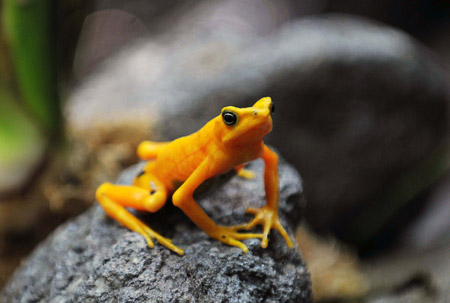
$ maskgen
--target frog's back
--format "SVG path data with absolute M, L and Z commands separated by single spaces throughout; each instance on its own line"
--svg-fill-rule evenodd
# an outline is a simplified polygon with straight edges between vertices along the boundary
M 176 187 L 174 184 L 185 181 L 194 171 L 198 167 L 208 154 L 208 144 L 210 144 L 210 138 L 205 137 L 202 133 L 198 132 L 188 136 L 182 137 L 175 140 L 166 145 L 159 153 L 155 161 L 149 163 L 145 170 L 150 172 L 163 182 L 170 188 Z

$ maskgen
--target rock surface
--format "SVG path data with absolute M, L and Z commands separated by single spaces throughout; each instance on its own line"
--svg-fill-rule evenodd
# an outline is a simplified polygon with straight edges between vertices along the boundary
M 412 250 L 421 252 L 434 249 L 445 246 L 450 246 L 450 188 L 450 175 L 447 175 L 438 182 L 431 190 L 426 207 L 420 209 L 420 215 L 403 233 L 401 238 L 401 246 L 406 250 Z M 450 260 L 450 253 L 449 255 L 449 262 Z
M 61 227 L 43 243 L 36 250 L 15 274 L 0 294 L 0 302 L 173 302 L 312 302 L 308 272 L 297 248 L 289 249 L 279 234 L 272 231 L 268 248 L 262 250 L 258 239 L 244 240 L 250 251 L 245 255 L 239 248 L 227 246 L 209 238 L 169 202 L 161 211 L 155 214 L 141 214 L 141 218 L 156 230 L 173 239 L 174 243 L 185 249 L 186 255 L 181 257 L 156 243 L 154 249 L 149 249 L 141 236 L 124 228 L 107 217 L 101 208 L 96 205 L 75 220 Z M 252 163 L 250 168 L 257 173 L 257 179 L 245 180 L 235 177 L 223 186 L 205 195 L 198 200 L 207 213 L 217 222 L 223 224 L 237 224 L 251 219 L 244 212 L 247 206 L 262 206 L 265 201 L 262 176 L 263 164 L 261 160 Z M 292 231 L 299 223 L 304 203 L 300 178 L 297 172 L 285 163 L 280 163 L 280 216 L 292 237 Z M 125 172 L 119 182 L 128 184 L 139 169 L 139 164 Z
M 390 303 L 446 303 L 450 302 L 450 244 L 448 244 L 425 251 L 415 251 L 411 249 L 394 251 L 374 261 L 370 266 L 370 281 L 374 290 L 371 295 L 371 298 L 366 302 L 373 303 L 377 303 L 381 302 Z
M 266 139 L 281 151 L 303 174 L 308 205 L 307 217 L 315 229 L 333 229 L 343 236 L 351 239 L 355 223 L 367 207 L 378 208 L 380 198 L 395 181 L 406 175 L 437 147 L 444 136 L 447 117 L 448 87 L 444 72 L 422 46 L 405 34 L 392 28 L 366 20 L 339 15 L 311 17 L 286 25 L 276 33 L 262 37 L 231 35 L 219 29 L 212 34 L 199 28 L 184 35 L 177 32 L 177 40 L 168 44 L 157 40 L 137 45 L 109 61 L 100 72 L 75 91 L 67 108 L 69 121 L 87 127 L 101 116 L 109 122 L 124 116 L 145 116 L 152 122 L 155 135 L 171 139 L 195 131 L 227 105 L 248 106 L 264 95 L 271 96 L 276 104 L 273 133 Z M 358 231 L 364 232 L 368 220 L 363 220 Z M 382 216 L 373 216 L 371 220 L 381 220 Z

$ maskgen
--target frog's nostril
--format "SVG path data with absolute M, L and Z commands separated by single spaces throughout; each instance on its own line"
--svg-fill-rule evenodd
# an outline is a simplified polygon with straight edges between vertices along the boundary
M 258 114 L 256 110 L 253 110 L 253 115 L 255 116 L 259 115 Z

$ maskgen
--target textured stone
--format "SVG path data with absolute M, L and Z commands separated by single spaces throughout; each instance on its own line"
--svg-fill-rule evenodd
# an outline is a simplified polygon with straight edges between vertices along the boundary
M 73 221 L 62 226 L 40 245 L 11 279 L 0 295 L 0 302 L 169 302 L 312 302 L 309 275 L 297 248 L 290 250 L 276 230 L 271 233 L 268 249 L 261 249 L 259 239 L 244 240 L 250 251 L 246 255 L 238 248 L 228 246 L 210 238 L 188 220 L 184 214 L 168 202 L 164 208 L 155 214 L 144 214 L 138 215 L 150 226 L 164 235 L 172 238 L 175 244 L 185 249 L 186 255 L 181 257 L 156 243 L 154 249 L 149 249 L 141 236 L 128 230 L 106 216 L 101 207 L 96 205 Z M 235 224 L 247 221 L 252 217 L 243 214 L 247 206 L 263 206 L 265 200 L 262 176 L 263 164 L 261 160 L 251 163 L 251 169 L 257 172 L 257 179 L 247 180 L 235 177 L 223 186 L 203 195 L 198 202 L 220 224 Z M 292 231 L 299 223 L 304 203 L 300 178 L 297 172 L 285 163 L 280 164 L 280 216 L 292 237 Z M 125 171 L 118 183 L 129 183 L 139 169 L 139 164 Z

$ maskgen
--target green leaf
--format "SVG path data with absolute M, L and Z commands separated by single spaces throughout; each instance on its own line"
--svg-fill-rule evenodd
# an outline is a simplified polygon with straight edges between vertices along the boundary
M 8 191 L 23 183 L 40 162 L 45 151 L 47 143 L 47 139 L 43 135 L 36 126 L 34 122 L 28 117 L 16 103 L 14 98 L 4 90 L 0 90 L 0 192 Z
M 60 107 L 57 90 L 55 59 L 54 30 L 52 26 L 54 2 L 50 0 L 3 0 L 3 28 L 11 53 L 18 89 L 25 107 L 44 130 L 50 135 L 57 131 L 60 117 Z

